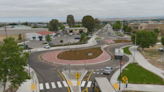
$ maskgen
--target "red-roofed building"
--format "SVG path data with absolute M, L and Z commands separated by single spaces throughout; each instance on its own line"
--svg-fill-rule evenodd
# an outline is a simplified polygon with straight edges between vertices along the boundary
M 47 40 L 45 39 L 48 34 L 51 36 L 52 39 L 56 34 L 56 33 L 49 31 L 37 31 L 39 32 L 31 33 L 27 33 L 26 35 L 26 39 L 29 40 L 33 40 L 42 41 Z

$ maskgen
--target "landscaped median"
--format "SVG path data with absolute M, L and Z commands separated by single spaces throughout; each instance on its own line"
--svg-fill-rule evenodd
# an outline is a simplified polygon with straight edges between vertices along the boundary
M 125 69 L 124 67 L 124 69 L 121 76 L 124 77 L 122 76 L 127 76 L 128 80 L 129 83 L 140 84 L 158 84 L 163 85 L 164 83 L 163 79 L 162 78 L 147 70 L 146 70 L 139 65 L 140 64 L 134 63 L 129 64 Z M 118 79 L 119 81 L 119 78 Z
M 128 47 L 123 48 L 125 54 L 131 55 L 131 51 L 130 53 L 129 48 L 132 46 L 128 46 Z

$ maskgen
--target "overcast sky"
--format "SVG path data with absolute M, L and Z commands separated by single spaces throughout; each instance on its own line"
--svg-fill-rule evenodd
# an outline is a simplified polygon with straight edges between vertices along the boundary
M 16 21 L 14 22 L 21 21 L 50 21 L 52 18 L 57 19 L 61 21 L 65 21 L 68 14 L 73 14 L 75 19 L 81 20 L 83 16 L 87 15 L 91 15 L 95 18 L 106 18 L 121 17 L 119 18 L 126 17 L 133 17 L 162 16 L 164 15 L 164 0 L 0 0 L 0 22 L 6 22 L 10 21 L 11 22 Z

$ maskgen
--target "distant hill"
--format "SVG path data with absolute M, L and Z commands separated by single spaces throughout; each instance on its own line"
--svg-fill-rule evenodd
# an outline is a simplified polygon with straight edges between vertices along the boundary
M 100 21 L 117 21 L 130 20 L 146 20 L 159 19 L 164 19 L 164 15 L 163 17 L 142 17 L 130 18 L 131 17 L 127 18 L 99 18 Z

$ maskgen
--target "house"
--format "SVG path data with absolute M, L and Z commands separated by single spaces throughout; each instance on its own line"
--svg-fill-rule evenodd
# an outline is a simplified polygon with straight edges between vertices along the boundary
M 37 31 L 39 32 L 30 33 L 26 33 L 26 40 L 31 40 L 42 41 L 46 40 L 46 36 L 49 34 L 52 39 L 56 34 L 56 33 L 49 31 Z
M 87 28 L 82 27 L 78 27 L 76 28 L 68 28 L 67 27 L 66 32 L 69 33 L 79 34 L 84 32 L 84 33 L 88 32 Z

